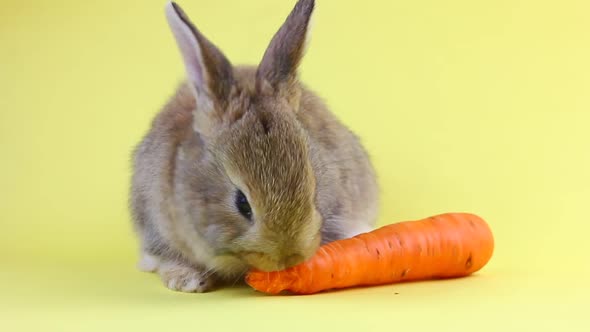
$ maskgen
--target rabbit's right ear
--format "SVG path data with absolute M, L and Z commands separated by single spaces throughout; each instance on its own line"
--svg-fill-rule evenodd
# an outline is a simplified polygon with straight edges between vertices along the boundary
M 305 51 L 310 38 L 310 23 L 314 9 L 315 4 L 314 0 L 299 0 L 283 24 L 273 37 L 259 65 L 257 73 L 257 88 L 260 90 L 261 86 L 270 85 L 275 91 L 279 90 L 288 89 L 296 79 L 297 75 L 297 69 Z
M 232 65 L 220 50 L 199 32 L 179 5 L 174 2 L 168 2 L 165 9 L 167 20 L 175 38 L 183 59 L 188 81 L 195 95 L 197 110 L 195 122 L 195 128 L 204 132 L 208 131 L 215 121 L 219 121 L 225 104 L 228 99 L 233 83 L 233 72 Z

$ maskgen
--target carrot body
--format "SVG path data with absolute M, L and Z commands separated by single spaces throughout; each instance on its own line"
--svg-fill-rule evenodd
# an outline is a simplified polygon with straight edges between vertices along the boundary
M 316 255 L 306 262 L 285 270 L 272 272 L 252 271 L 246 276 L 246 282 L 256 290 L 275 295 L 285 290 L 296 294 L 311 294 L 330 289 L 387 284 L 397 282 L 443 278 L 463 277 L 480 270 L 491 258 L 494 248 L 494 241 L 491 230 L 485 221 L 476 215 L 465 213 L 447 213 L 420 220 L 402 222 L 388 225 L 353 237 L 332 242 L 321 246 Z

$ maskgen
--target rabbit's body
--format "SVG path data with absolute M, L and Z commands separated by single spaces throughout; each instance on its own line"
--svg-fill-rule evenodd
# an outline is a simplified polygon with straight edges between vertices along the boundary
M 196 37 L 202 58 L 192 72 L 203 76 L 191 77 L 191 64 L 186 63 L 189 80 L 182 84 L 163 110 L 156 116 L 149 131 L 135 151 L 131 198 L 131 206 L 143 256 L 140 266 L 143 270 L 158 271 L 169 288 L 186 291 L 204 291 L 210 288 L 215 280 L 232 280 L 241 276 L 250 267 L 268 270 L 284 268 L 299 263 L 313 255 L 320 244 L 366 232 L 374 226 L 378 203 L 378 190 L 372 165 L 358 138 L 339 121 L 316 95 L 291 76 L 277 76 L 285 71 L 273 69 L 281 55 L 273 53 L 273 41 L 260 67 L 233 67 L 200 34 Z M 301 10 L 314 1 L 301 0 L 284 26 L 301 22 Z M 178 7 L 168 7 L 169 16 L 173 9 L 185 23 L 187 19 Z M 218 67 L 213 70 L 207 67 L 212 63 Z M 292 43 L 305 42 L 296 38 Z

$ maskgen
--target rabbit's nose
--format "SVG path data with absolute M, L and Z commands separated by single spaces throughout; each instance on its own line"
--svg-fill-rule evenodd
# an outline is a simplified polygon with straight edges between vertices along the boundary
M 283 265 L 287 268 L 297 265 L 305 261 L 305 257 L 299 254 L 293 254 L 288 256 L 283 259 Z

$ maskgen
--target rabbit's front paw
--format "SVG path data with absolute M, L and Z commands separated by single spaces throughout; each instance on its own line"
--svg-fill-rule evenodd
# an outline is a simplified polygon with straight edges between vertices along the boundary
M 184 265 L 182 263 L 174 262 L 168 262 L 160 264 L 158 272 L 164 284 L 171 290 L 192 293 L 194 292 L 199 293 L 206 292 L 212 289 L 214 285 L 214 275 L 193 267 Z

